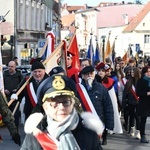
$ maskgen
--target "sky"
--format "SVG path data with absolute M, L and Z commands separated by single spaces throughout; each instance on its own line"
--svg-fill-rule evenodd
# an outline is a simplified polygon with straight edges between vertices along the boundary
M 63 4 L 66 3 L 69 5 L 77 5 L 75 6 L 87 4 L 89 6 L 96 6 L 101 2 L 106 2 L 104 1 L 109 2 L 122 2 L 123 0 L 61 0 Z M 136 0 L 124 0 L 126 2 L 133 2 Z M 142 0 L 140 1 L 144 3 L 144 2 L 148 0 Z

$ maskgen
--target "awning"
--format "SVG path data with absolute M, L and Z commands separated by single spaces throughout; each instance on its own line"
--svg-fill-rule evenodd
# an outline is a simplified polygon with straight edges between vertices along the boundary
M 14 35 L 14 25 L 10 22 L 6 22 L 8 21 L 0 23 L 0 34 L 3 35 Z

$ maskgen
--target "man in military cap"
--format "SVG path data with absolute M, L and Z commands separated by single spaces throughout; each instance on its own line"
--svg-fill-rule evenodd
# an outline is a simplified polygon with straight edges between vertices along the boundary
M 2 93 L 0 91 L 0 113 L 2 116 L 3 123 L 7 126 L 10 133 L 12 137 L 12 139 L 15 143 L 19 145 L 21 144 L 20 135 L 19 136 L 18 131 L 16 126 L 14 122 L 14 118 L 11 111 L 9 110 L 7 104 L 6 105 L 6 100 Z
M 74 106 L 76 99 L 77 101 L 76 92 L 76 87 L 75 83 L 71 79 L 66 76 L 60 75 L 53 75 L 45 80 L 39 87 L 37 93 L 38 102 L 43 108 L 45 112 L 45 116 L 35 116 L 38 114 L 32 114 L 27 120 L 25 124 L 25 131 L 27 134 L 24 140 L 21 150 L 25 150 L 25 149 L 29 150 L 33 149 L 40 150 L 45 148 L 49 149 L 70 150 L 75 150 L 73 149 L 82 150 L 84 149 L 89 150 L 102 150 L 101 145 L 97 133 L 86 127 L 86 121 L 91 120 L 91 116 L 85 119 L 82 114 L 82 118 L 77 112 Z M 100 121 L 98 127 L 98 128 L 102 128 Z M 33 125 L 31 122 L 37 122 Z M 98 119 L 97 117 L 93 122 Z M 38 117 L 39 121 L 36 121 Z M 91 127 L 91 124 L 88 125 Z

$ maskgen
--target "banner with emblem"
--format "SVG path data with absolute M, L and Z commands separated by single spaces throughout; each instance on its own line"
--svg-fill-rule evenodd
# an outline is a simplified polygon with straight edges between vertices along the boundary
M 61 65 L 66 71 L 65 59 L 64 59 L 66 56 L 66 43 L 67 42 L 63 41 L 61 43 L 51 54 L 43 63 L 45 65 L 46 73 L 49 73 L 51 69 L 59 65 Z

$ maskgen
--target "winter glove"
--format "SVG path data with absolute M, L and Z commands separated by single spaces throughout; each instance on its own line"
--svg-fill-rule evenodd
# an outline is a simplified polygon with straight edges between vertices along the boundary
M 21 144 L 21 139 L 19 134 L 18 133 L 14 135 L 13 134 L 12 139 L 13 141 L 20 146 Z
M 11 99 L 18 100 L 18 98 L 17 94 L 12 94 L 10 98 Z

